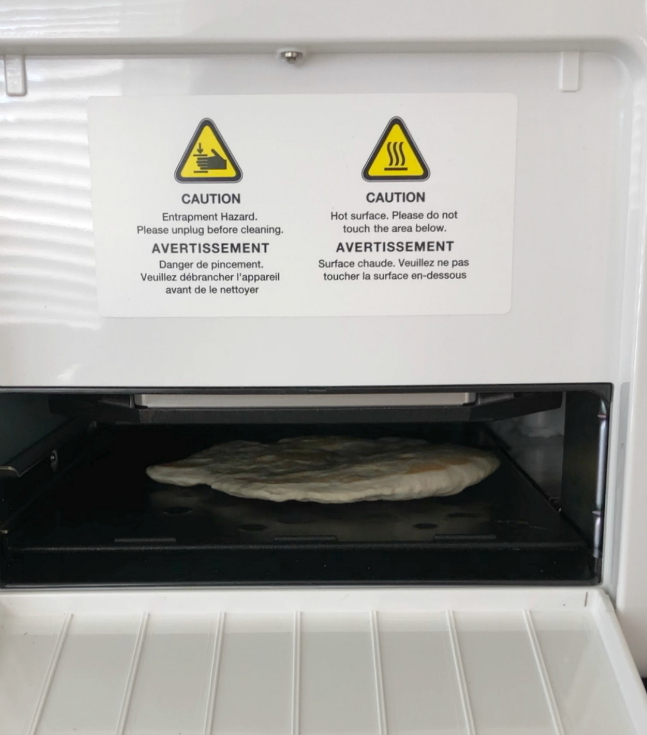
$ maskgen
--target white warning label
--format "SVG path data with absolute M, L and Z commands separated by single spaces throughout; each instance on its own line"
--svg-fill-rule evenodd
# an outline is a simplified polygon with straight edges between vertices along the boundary
M 106 317 L 375 316 L 506 313 L 511 307 L 511 297 L 517 98 L 507 94 L 409 94 L 405 95 L 277 95 L 168 98 L 92 98 L 89 111 L 93 212 L 97 265 L 99 312 Z

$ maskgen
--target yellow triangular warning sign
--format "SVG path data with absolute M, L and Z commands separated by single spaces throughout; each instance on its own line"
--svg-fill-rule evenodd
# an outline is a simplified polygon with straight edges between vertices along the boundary
M 362 174 L 363 178 L 368 181 L 393 180 L 426 180 L 429 176 L 429 169 L 402 119 L 397 116 L 390 120 L 364 168 Z
M 233 183 L 241 180 L 242 172 L 219 131 L 210 119 L 204 119 L 199 124 L 175 172 L 175 177 L 178 182 L 196 183 L 200 181 L 212 182 Z

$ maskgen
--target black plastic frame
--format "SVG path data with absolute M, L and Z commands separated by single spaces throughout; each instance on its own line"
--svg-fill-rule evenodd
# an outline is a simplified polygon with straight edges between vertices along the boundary
M 102 423 L 135 424 L 270 424 L 317 423 L 321 424 L 410 423 L 488 421 L 504 419 L 561 407 L 562 392 L 518 392 L 514 394 L 498 394 L 493 392 L 481 395 L 501 396 L 498 400 L 460 405 L 436 406 L 384 406 L 269 408 L 244 407 L 230 408 L 175 408 L 141 407 L 134 404 L 133 396 L 54 396 L 49 399 L 52 412 L 72 416 L 87 415 Z
M 595 558 L 586 537 L 575 534 L 571 541 L 539 544 L 494 544 L 488 539 L 460 537 L 423 542 L 393 543 L 329 543 L 325 537 L 259 543 L 181 545 L 176 539 L 142 539 L 114 538 L 112 543 L 59 545 L 24 543 L 23 533 L 36 513 L 48 512 L 47 498 L 74 468 L 93 462 L 93 435 L 75 437 L 60 448 L 61 467 L 57 473 L 49 467 L 46 457 L 22 478 L 1 481 L 3 517 L 0 533 L 0 586 L 56 586 L 254 584 L 537 584 L 541 585 L 594 584 L 600 580 L 600 560 Z M 594 393 L 608 404 L 613 390 L 610 384 L 578 385 L 509 386 L 433 386 L 433 392 L 459 391 L 509 393 L 578 391 Z M 361 409 L 345 409 L 346 415 L 336 414 L 340 424 L 378 423 Z M 145 389 L 133 389 L 132 393 L 179 393 L 216 392 L 205 389 Z M 330 389 L 325 392 L 395 392 L 393 387 L 353 389 Z M 122 388 L 100 392 L 121 409 Z M 302 419 L 320 424 L 317 410 L 307 410 Z M 54 403 L 72 393 L 68 390 L 51 391 Z M 244 425 L 267 423 L 249 416 L 236 423 Z M 549 502 L 535 486 L 533 491 L 548 510 Z M 425 392 L 422 386 L 396 389 L 402 392 Z M 292 391 L 266 389 L 258 392 L 309 392 L 310 388 Z M 87 411 L 86 417 L 91 427 L 98 414 Z M 424 423 L 424 417 L 418 414 L 410 424 Z M 86 396 L 94 392 L 86 388 L 78 392 Z M 276 409 L 265 409 L 269 419 Z M 250 390 L 216 391 L 246 393 Z M 559 514 L 559 510 L 552 507 L 549 512 Z M 320 394 L 324 389 L 311 389 Z

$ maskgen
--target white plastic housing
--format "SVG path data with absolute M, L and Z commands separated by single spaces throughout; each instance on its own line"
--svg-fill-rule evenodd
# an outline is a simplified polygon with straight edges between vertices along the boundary
M 407 0 L 330 0 L 323 2 L 296 0 L 169 0 L 149 2 L 82 0 L 46 4 L 15 0 L 0 13 L 0 52 L 6 54 L 0 111 L 0 387 L 88 387 L 443 385 L 608 382 L 614 385 L 604 577 L 639 665 L 647 673 L 647 585 L 644 572 L 647 517 L 647 345 L 645 267 L 645 128 L 647 29 L 644 4 L 638 0 Z M 512 92 L 519 102 L 512 310 L 496 316 L 282 319 L 107 319 L 97 316 L 87 133 L 87 99 L 99 95 L 185 95 L 266 93 L 377 93 L 382 92 Z M 304 51 L 301 63 L 288 65 L 278 55 L 286 47 Z

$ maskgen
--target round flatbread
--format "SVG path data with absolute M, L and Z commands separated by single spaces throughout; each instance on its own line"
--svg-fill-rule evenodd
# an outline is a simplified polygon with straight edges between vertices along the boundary
M 234 496 L 282 502 L 291 500 L 324 503 L 346 503 L 365 500 L 405 500 L 433 496 L 453 495 L 489 476 L 499 465 L 499 460 L 490 452 L 447 444 L 435 445 L 423 440 L 396 438 L 365 439 L 314 436 L 283 439 L 272 444 L 244 441 L 235 441 L 216 445 L 177 462 L 152 466 L 147 469 L 147 475 L 157 482 L 182 486 L 206 485 Z

